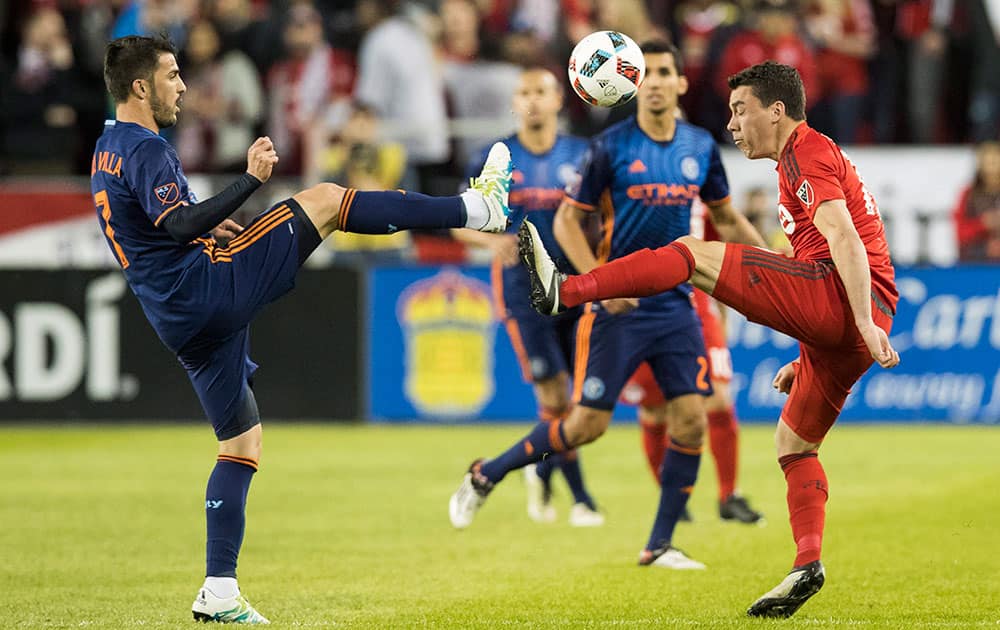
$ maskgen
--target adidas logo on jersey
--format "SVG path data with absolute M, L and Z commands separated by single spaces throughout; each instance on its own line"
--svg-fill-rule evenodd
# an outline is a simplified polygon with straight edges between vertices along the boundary
M 629 165 L 628 170 L 629 173 L 640 173 L 647 172 L 647 168 L 644 163 L 640 159 L 636 159 Z

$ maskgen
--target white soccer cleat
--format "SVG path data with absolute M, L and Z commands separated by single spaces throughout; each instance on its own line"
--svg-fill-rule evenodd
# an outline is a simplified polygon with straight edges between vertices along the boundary
M 555 315 L 565 310 L 562 306 L 559 299 L 559 286 L 566 276 L 559 272 L 554 262 L 546 251 L 544 244 L 535 226 L 529 221 L 525 219 L 518 231 L 519 255 L 528 269 L 530 281 L 530 300 L 535 310 L 544 315 Z
M 195 620 L 205 622 L 212 622 L 246 624 L 270 624 L 269 620 L 256 611 L 241 594 L 228 598 L 220 598 L 203 586 L 199 592 L 192 606 L 192 612 Z
M 752 617 L 787 618 L 794 614 L 806 601 L 820 590 L 825 582 L 825 570 L 821 562 L 817 560 L 792 570 L 777 586 L 759 598 L 747 611 L 747 615 Z
M 689 557 L 681 550 L 668 545 L 668 546 L 653 550 L 644 550 L 640 553 L 639 566 L 654 566 L 679 570 L 703 570 L 707 568 L 706 565 Z
M 449 514 L 452 525 L 457 529 L 467 528 L 472 522 L 477 512 L 485 501 L 492 486 L 489 482 L 478 478 L 482 476 L 478 469 L 484 460 L 479 458 L 473 462 L 458 488 L 449 501 Z
M 569 524 L 574 527 L 599 527 L 604 525 L 605 521 L 604 515 L 583 503 L 577 503 L 572 506 L 569 517 Z
M 557 518 L 557 512 L 550 502 L 550 490 L 545 482 L 537 474 L 537 464 L 530 464 L 524 467 L 525 484 L 527 493 L 527 510 L 529 518 L 533 521 L 541 523 L 553 523 Z
M 478 231 L 498 233 L 505 232 L 508 226 L 510 210 L 508 203 L 508 199 L 512 175 L 512 168 L 510 152 L 507 146 L 501 142 L 497 142 L 491 148 L 479 177 L 470 179 L 470 189 L 475 191 L 482 195 L 489 212 L 489 217 L 486 224 Z

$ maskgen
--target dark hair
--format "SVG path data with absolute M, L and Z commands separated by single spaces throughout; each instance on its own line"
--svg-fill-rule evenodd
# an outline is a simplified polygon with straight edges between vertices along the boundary
M 644 54 L 655 54 L 668 53 L 672 55 L 675 67 L 678 75 L 684 75 L 683 64 L 683 60 L 679 49 L 671 42 L 664 38 L 655 38 L 644 41 L 639 47 Z
M 137 79 L 150 80 L 156 68 L 161 54 L 166 53 L 177 55 L 177 50 L 166 36 L 159 35 L 154 37 L 134 36 L 122 37 L 109 42 L 106 47 L 104 66 L 104 79 L 108 91 L 116 103 L 126 102 L 131 91 L 132 82 Z
M 795 121 L 805 120 L 806 97 L 801 77 L 795 68 L 769 60 L 747 68 L 728 78 L 727 83 L 731 90 L 741 86 L 750 86 L 753 94 L 766 107 L 780 100 L 785 104 L 785 114 Z

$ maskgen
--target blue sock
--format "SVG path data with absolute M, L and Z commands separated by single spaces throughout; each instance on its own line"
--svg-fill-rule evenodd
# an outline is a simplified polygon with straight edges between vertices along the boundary
M 552 454 L 538 461 L 536 465 L 536 475 L 546 483 L 550 481 L 553 470 L 560 465 L 562 454 Z
M 390 191 L 359 191 L 347 188 L 340 209 L 340 229 L 346 232 L 368 234 L 390 234 L 407 229 L 429 229 L 460 228 L 466 225 L 467 217 L 464 203 L 459 196 L 435 197 L 412 192 Z
M 661 485 L 661 496 L 655 521 L 646 549 L 654 550 L 670 543 L 678 519 L 687 503 L 696 480 L 701 456 L 701 447 L 687 447 L 672 439 L 665 455 L 660 475 Z
M 483 463 L 480 469 L 481 473 L 494 484 L 499 482 L 511 471 L 542 460 L 545 455 L 565 450 L 566 444 L 562 420 L 552 422 L 539 422 L 524 439 L 520 441 L 498 457 Z
M 225 455 L 220 455 L 208 481 L 206 496 L 207 537 L 206 558 L 206 576 L 215 577 L 236 577 L 237 560 L 244 534 L 246 498 L 252 477 L 257 469 L 257 463 L 252 459 Z
M 579 460 L 579 453 L 577 449 L 573 449 L 559 455 L 559 467 L 573 495 L 575 503 L 583 503 L 593 510 L 597 509 L 592 497 L 587 491 L 584 484 L 581 466 Z

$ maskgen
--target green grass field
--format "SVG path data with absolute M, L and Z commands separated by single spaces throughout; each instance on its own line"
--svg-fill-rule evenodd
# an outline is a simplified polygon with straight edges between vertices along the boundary
M 706 572 L 680 572 L 634 566 L 653 519 L 657 491 L 641 457 L 636 429 L 620 425 L 582 452 L 587 480 L 609 519 L 603 529 L 577 530 L 565 524 L 570 499 L 561 480 L 557 481 L 558 524 L 535 525 L 524 515 L 521 476 L 512 476 L 496 490 L 469 531 L 451 530 L 446 504 L 472 456 L 494 454 L 521 435 L 525 426 L 457 427 L 395 427 L 276 425 L 266 428 L 263 466 L 251 489 L 248 527 L 240 568 L 242 591 L 278 627 L 602 628 L 689 627 L 996 627 L 1000 622 L 1000 429 L 985 427 L 837 427 L 821 453 L 831 485 L 825 545 L 826 587 L 788 622 L 745 619 L 745 607 L 784 576 L 794 555 L 785 512 L 783 478 L 772 454 L 770 427 L 752 426 L 743 430 L 742 487 L 770 520 L 764 529 L 718 522 L 714 508 L 715 478 L 710 457 L 703 462 L 701 482 L 691 502 L 696 523 L 680 525 L 674 542 L 710 566 Z M 0 627 L 193 627 L 189 607 L 203 574 L 204 486 L 215 455 L 209 429 L 195 426 L 0 428 Z

